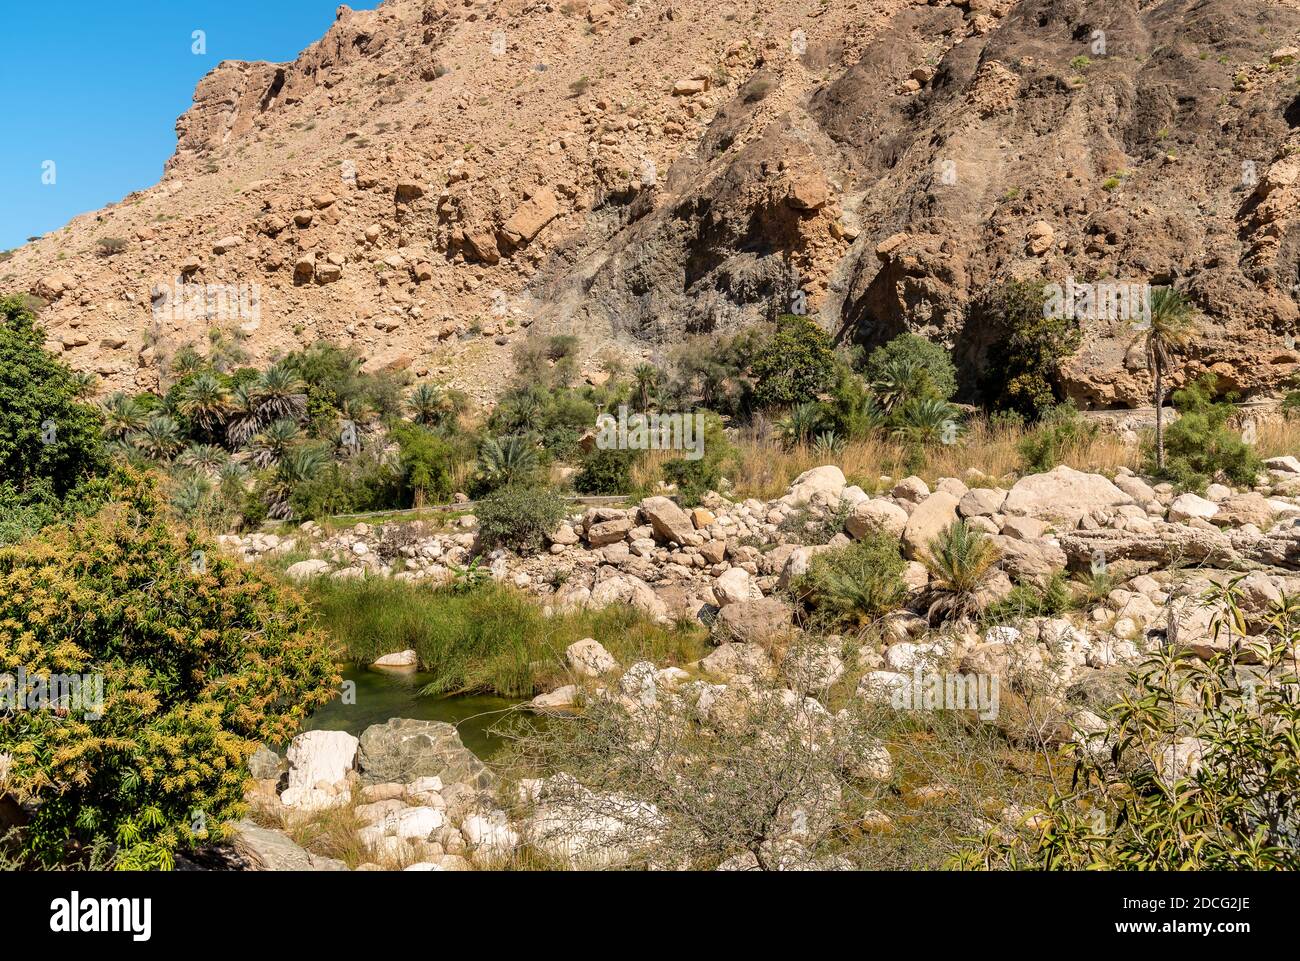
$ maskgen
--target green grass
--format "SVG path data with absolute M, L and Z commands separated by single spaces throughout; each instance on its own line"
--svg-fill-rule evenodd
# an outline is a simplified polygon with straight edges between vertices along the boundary
M 570 681 L 564 650 L 576 640 L 594 636 L 626 667 L 639 660 L 650 660 L 660 667 L 694 662 L 708 650 L 706 629 L 696 624 L 660 625 L 626 605 L 545 618 L 540 604 L 530 596 L 506 585 L 490 584 L 465 594 L 392 580 L 338 581 L 322 577 L 305 586 L 304 592 L 318 610 L 322 625 L 345 647 L 349 660 L 368 664 L 381 655 L 412 648 L 418 653 L 421 669 L 432 674 L 431 693 L 492 693 L 509 697 L 525 697 Z

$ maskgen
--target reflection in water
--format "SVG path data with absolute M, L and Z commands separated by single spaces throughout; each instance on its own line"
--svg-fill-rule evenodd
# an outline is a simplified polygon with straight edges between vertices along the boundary
M 387 671 L 358 666 L 348 666 L 342 670 L 343 680 L 355 682 L 355 704 L 343 704 L 341 696 L 319 708 L 304 726 L 303 730 L 344 730 L 358 737 L 368 726 L 384 723 L 394 717 L 447 722 L 457 726 L 462 742 L 481 759 L 488 759 L 502 746 L 502 739 L 489 733 L 488 729 L 504 717 L 502 712 L 520 701 L 495 696 L 479 695 L 448 697 L 420 696 L 419 689 L 431 680 L 431 675 L 419 672 Z

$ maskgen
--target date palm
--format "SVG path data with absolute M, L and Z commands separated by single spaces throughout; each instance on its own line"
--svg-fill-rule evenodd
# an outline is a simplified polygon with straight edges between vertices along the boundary
M 884 412 L 888 414 L 905 404 L 912 398 L 916 397 L 924 378 L 924 371 L 914 359 L 893 356 L 877 372 L 870 386 Z
M 145 404 L 138 397 L 121 392 L 115 392 L 103 402 L 105 425 L 104 429 L 110 439 L 119 440 L 142 428 L 148 419 L 149 412 Z
M 981 591 L 1000 558 L 1000 552 L 996 544 L 977 528 L 969 526 L 965 520 L 957 520 L 930 541 L 922 560 L 930 575 L 928 615 L 931 621 L 955 618 L 959 620 L 968 619 L 978 612 L 982 605 Z
M 444 391 L 434 385 L 425 383 L 415 387 L 408 399 L 408 405 L 414 422 L 426 426 L 436 426 L 449 411 L 448 399 Z
M 219 446 L 203 444 L 187 447 L 176 459 L 177 465 L 187 468 L 197 473 L 212 474 L 219 470 L 229 459 L 229 454 Z
M 1165 465 L 1163 420 L 1164 374 L 1170 365 L 1172 354 L 1189 343 L 1196 333 L 1196 309 L 1183 293 L 1168 287 L 1155 287 L 1150 294 L 1150 311 L 1149 324 L 1141 336 L 1148 368 L 1153 374 L 1153 402 L 1155 409 L 1155 440 L 1157 469 L 1163 470 Z
M 303 381 L 291 370 L 281 365 L 273 365 L 261 374 L 253 385 L 252 392 L 256 400 L 259 417 L 265 422 L 281 419 L 300 420 L 303 416 L 307 407 L 306 387 Z
M 482 444 L 479 457 L 480 469 L 484 478 L 493 486 L 501 486 L 520 479 L 537 468 L 538 460 L 536 451 L 530 439 L 523 435 L 513 435 L 502 438 L 489 438 Z
M 659 382 L 659 371 L 652 364 L 642 363 L 635 368 L 633 374 L 637 407 L 638 411 L 648 411 L 654 398 Z
M 167 461 L 184 445 L 180 426 L 176 420 L 167 414 L 157 414 L 150 417 L 139 430 L 132 433 L 128 439 L 134 447 L 151 460 L 160 461 Z
M 184 383 L 180 390 L 177 405 L 177 411 L 207 435 L 211 435 L 222 425 L 229 410 L 230 398 L 229 390 L 217 375 L 206 371 L 196 374 Z
M 244 447 L 258 431 L 263 424 L 258 412 L 258 405 L 253 385 L 247 382 L 243 382 L 236 385 L 230 392 L 229 409 L 225 427 L 227 443 L 233 448 Z
M 300 431 L 296 423 L 291 420 L 281 419 L 272 422 L 252 439 L 250 446 L 254 463 L 259 467 L 264 468 L 280 463 L 291 446 L 300 439 Z

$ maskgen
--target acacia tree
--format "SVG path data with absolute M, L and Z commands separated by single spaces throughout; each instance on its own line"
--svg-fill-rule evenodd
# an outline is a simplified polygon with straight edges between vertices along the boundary
M 1187 344 L 1195 333 L 1195 309 L 1182 292 L 1166 287 L 1158 287 L 1151 290 L 1149 326 L 1142 336 L 1147 365 L 1153 376 L 1153 402 L 1155 409 L 1155 440 L 1157 469 L 1163 470 L 1165 466 L 1163 420 L 1164 374 L 1170 363 L 1172 352 Z

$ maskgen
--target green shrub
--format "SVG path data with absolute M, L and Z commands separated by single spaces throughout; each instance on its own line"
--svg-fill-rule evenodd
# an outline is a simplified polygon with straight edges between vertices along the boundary
M 544 547 L 548 536 L 554 532 L 567 512 L 566 500 L 551 487 L 508 485 L 488 495 L 479 503 L 475 511 L 479 524 L 479 539 L 486 548 L 505 547 L 522 554 L 536 552 Z
M 1078 349 L 1083 339 L 1077 319 L 1064 316 L 1064 311 L 1049 311 L 1046 289 L 1040 282 L 1010 281 L 996 288 L 982 300 L 978 310 L 998 331 L 1000 336 L 989 353 L 983 387 L 985 396 L 995 408 L 1016 410 L 1027 419 L 1037 419 L 1055 407 L 1061 399 L 1058 380 L 1061 361 Z
M 1241 486 L 1253 485 L 1263 466 L 1254 449 L 1243 441 L 1239 433 L 1228 426 L 1236 410 L 1231 402 L 1214 400 L 1214 375 L 1207 375 L 1173 394 L 1173 402 L 1180 418 L 1167 428 L 1164 441 L 1166 460 L 1164 472 L 1159 472 L 1183 489 L 1200 490 L 1217 478 Z M 1150 453 L 1147 469 L 1155 474 L 1154 452 Z
M 228 824 L 244 814 L 245 762 L 259 742 L 281 743 L 294 735 L 315 706 L 331 698 L 338 683 L 331 650 L 299 597 L 255 570 L 227 558 L 191 533 L 176 529 L 152 477 L 124 471 L 99 484 L 106 503 L 93 515 L 47 528 L 18 548 L 0 548 L 0 674 L 102 676 L 103 704 L 95 710 L 0 710 L 0 751 L 9 765 L 3 793 L 36 807 L 20 838 L 26 856 L 49 865 L 76 859 L 79 847 L 102 838 L 119 847 L 119 868 L 168 867 L 177 848 L 225 836 Z
M 574 477 L 574 488 L 581 493 L 592 495 L 606 495 L 625 494 L 631 492 L 633 486 L 632 471 L 641 455 L 639 450 L 602 449 L 596 448 L 584 456 L 579 473 Z
M 1016 584 L 1006 598 L 991 605 L 983 611 L 981 622 L 990 626 L 1041 617 L 1058 617 L 1071 609 L 1073 598 L 1066 575 L 1061 571 L 1056 571 L 1043 586 L 1030 582 Z
M 0 482 L 9 482 L 20 490 L 37 481 L 47 480 L 56 496 L 62 496 L 85 478 L 102 472 L 106 461 L 101 435 L 101 416 L 96 409 L 79 401 L 81 389 L 74 372 L 43 347 L 44 334 L 35 324 L 35 317 L 18 297 L 0 300 Z
M 821 552 L 812 558 L 807 572 L 796 581 L 793 593 L 814 612 L 826 620 L 828 627 L 860 629 L 900 606 L 906 594 L 906 588 L 902 578 L 906 565 L 900 553 L 896 538 L 873 534 L 846 546 Z
M 1293 649 L 1297 641 L 1295 599 L 1277 611 L 1265 638 L 1248 644 L 1230 628 L 1244 621 L 1233 584 L 1220 599 L 1215 622 L 1223 625 L 1227 650 L 1204 664 L 1188 650 L 1163 649 L 1128 677 L 1135 691 L 1111 708 L 1105 732 L 1082 732 L 1069 743 L 1064 776 L 1053 779 L 1056 789 L 1041 809 L 1025 811 L 1039 820 L 1017 832 L 992 831 L 954 860 L 956 866 L 973 869 L 1052 870 L 1259 870 L 1300 868 L 1297 827 L 1300 823 L 1300 698 Z M 1249 645 L 1260 665 L 1248 673 L 1234 659 Z
M 735 449 L 728 440 L 720 418 L 711 412 L 706 412 L 703 439 L 703 455 L 697 459 L 682 458 L 665 462 L 661 469 L 663 477 L 667 482 L 676 485 L 678 498 L 688 504 L 697 503 L 708 491 L 717 491 L 724 486 L 724 471 L 735 455 Z
M 830 335 L 811 318 L 785 314 L 779 320 L 776 331 L 762 343 L 752 360 L 751 373 L 754 381 L 753 400 L 758 409 L 784 408 L 813 398 L 834 386 L 838 365 Z
M 400 445 L 399 463 L 405 483 L 412 493 L 412 504 L 417 507 L 422 506 L 428 497 L 438 501 L 446 500 L 452 493 L 452 471 L 454 452 L 444 439 L 428 428 L 409 423 L 400 423 L 393 428 L 392 435 Z

